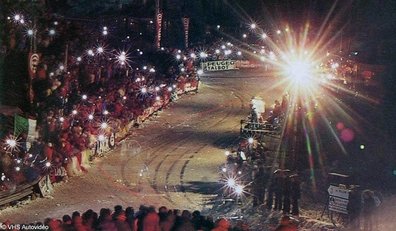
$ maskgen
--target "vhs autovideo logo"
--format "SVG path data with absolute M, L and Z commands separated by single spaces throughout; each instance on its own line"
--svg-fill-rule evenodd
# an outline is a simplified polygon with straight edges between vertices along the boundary
M 10 224 L 0 223 L 0 230 L 49 230 L 49 226 L 42 224 L 36 224 L 38 225 L 30 224 Z

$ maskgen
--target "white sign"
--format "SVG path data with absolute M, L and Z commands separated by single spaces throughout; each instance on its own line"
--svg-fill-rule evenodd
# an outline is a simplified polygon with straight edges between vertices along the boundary
M 339 212 L 339 213 L 348 214 L 347 207 L 348 203 L 348 199 L 345 199 L 333 196 L 329 196 L 329 204 L 328 206 L 330 211 Z
M 338 212 L 339 213 L 348 214 L 348 210 L 347 209 L 350 190 L 336 186 L 332 185 L 328 188 L 329 198 L 329 202 L 328 207 L 330 211 Z
M 214 61 L 202 62 L 201 65 L 203 70 L 206 71 L 219 71 L 232 70 L 237 69 L 234 60 L 224 60 L 220 61 Z
M 341 187 L 330 185 L 329 189 L 328 187 L 328 192 L 330 196 L 334 196 L 345 199 L 349 199 L 349 196 L 350 190 L 341 188 Z

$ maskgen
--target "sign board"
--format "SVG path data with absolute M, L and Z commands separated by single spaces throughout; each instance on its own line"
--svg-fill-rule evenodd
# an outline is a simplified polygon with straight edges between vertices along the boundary
M 207 71 L 218 71 L 233 70 L 237 69 L 234 60 L 222 60 L 220 61 L 213 61 L 203 62 L 201 63 L 202 69 L 202 70 Z
M 348 214 L 347 206 L 348 206 L 350 190 L 346 189 L 343 188 L 338 186 L 330 185 L 328 189 L 329 196 L 328 205 L 329 210 L 332 211 L 345 214 Z
M 236 68 L 244 69 L 257 68 L 265 66 L 261 63 L 256 62 L 248 60 L 236 60 L 235 62 Z
M 349 194 L 350 190 L 339 187 L 338 186 L 330 185 L 328 189 L 328 192 L 330 196 L 333 196 L 345 199 L 349 199 Z
M 329 196 L 329 210 L 332 211 L 345 214 L 348 214 L 347 207 L 348 203 L 348 199 L 345 199 L 333 196 Z

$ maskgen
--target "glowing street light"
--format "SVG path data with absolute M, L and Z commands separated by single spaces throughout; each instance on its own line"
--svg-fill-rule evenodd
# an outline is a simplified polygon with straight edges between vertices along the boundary
M 93 120 L 94 119 L 94 115 L 93 114 L 89 114 L 88 117 L 89 120 Z
M 98 140 L 101 141 L 105 141 L 105 136 L 103 134 L 99 134 L 98 136 Z
M 72 114 L 75 115 L 77 115 L 78 111 L 77 113 L 77 110 L 72 110 Z
M 203 70 L 201 69 L 200 68 L 197 72 L 198 75 L 202 75 L 203 74 Z
M 276 32 L 278 35 L 281 34 L 281 30 L 277 30 Z
M 242 36 L 243 38 L 247 38 L 247 34 L 243 34 Z
M 269 36 L 265 33 L 263 33 L 261 37 L 263 38 L 261 39 L 265 39 Z
M 143 94 L 147 93 L 147 88 L 143 87 L 141 90 L 141 91 Z
M 77 57 L 77 61 L 80 62 L 82 61 L 82 58 L 81 57 Z
M 249 139 L 248 137 L 248 142 L 249 144 L 253 144 L 254 140 L 251 136 Z
M 181 55 L 179 54 L 177 54 L 176 57 L 177 60 L 180 60 L 181 59 Z
M 82 97 L 83 100 L 87 100 L 88 96 L 85 94 L 83 94 Z
M 250 26 L 251 29 L 256 29 L 257 25 L 254 23 L 253 22 Z

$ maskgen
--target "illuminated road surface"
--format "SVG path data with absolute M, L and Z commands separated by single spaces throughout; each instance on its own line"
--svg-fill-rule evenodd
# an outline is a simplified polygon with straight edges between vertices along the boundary
M 176 102 L 153 118 L 145 122 L 143 126 L 134 130 L 130 137 L 118 145 L 115 150 L 101 158 L 96 159 L 86 174 L 69 179 L 69 183 L 57 184 L 51 198 L 40 198 L 24 205 L 6 209 L 1 211 L 0 216 L 1 221 L 9 219 L 16 223 L 42 221 L 48 217 L 60 218 L 65 214 L 70 214 L 74 211 L 83 212 L 91 208 L 98 212 L 103 207 L 112 208 L 116 205 L 133 206 L 136 210 L 140 204 L 159 206 L 163 205 L 173 208 L 196 210 L 203 210 L 209 208 L 206 202 L 215 196 L 219 177 L 218 168 L 225 160 L 224 152 L 238 137 L 240 119 L 245 117 L 249 112 L 249 101 L 254 96 L 261 96 L 268 105 L 272 105 L 275 99 L 281 98 L 282 86 L 272 90 L 273 83 L 279 82 L 277 78 L 265 76 L 256 77 L 258 72 L 242 77 L 242 73 L 231 72 L 222 74 L 216 74 L 216 79 L 209 76 L 201 78 L 202 83 L 197 95 L 184 95 Z

